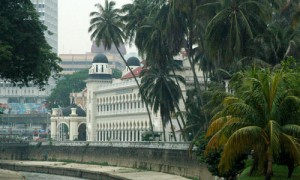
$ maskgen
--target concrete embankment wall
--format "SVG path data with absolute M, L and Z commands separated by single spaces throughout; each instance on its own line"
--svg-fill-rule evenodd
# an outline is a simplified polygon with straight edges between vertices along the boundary
M 39 173 L 52 174 L 58 175 L 75 177 L 89 179 L 93 179 L 98 180 L 96 179 L 107 180 L 124 180 L 127 178 L 117 177 L 119 176 L 114 176 L 110 174 L 102 172 L 93 172 L 93 171 L 69 168 L 54 167 L 44 166 L 39 166 L 35 165 L 33 166 L 27 165 L 13 164 L 7 163 L 0 163 L 0 169 L 3 169 L 15 171 L 35 172 Z
M 69 161 L 72 162 L 93 162 L 99 164 L 124 167 L 137 168 L 162 172 L 184 176 L 208 180 L 213 179 L 213 178 L 205 166 L 200 164 L 199 163 L 194 155 L 189 156 L 187 149 L 188 146 L 182 146 L 179 148 L 174 147 L 174 145 L 158 144 L 122 144 L 120 146 L 113 144 L 96 144 L 84 142 L 80 144 L 68 143 L 61 144 L 57 143 L 40 145 L 35 143 L 23 148 L 2 147 L 0 154 L 0 159 L 35 160 Z

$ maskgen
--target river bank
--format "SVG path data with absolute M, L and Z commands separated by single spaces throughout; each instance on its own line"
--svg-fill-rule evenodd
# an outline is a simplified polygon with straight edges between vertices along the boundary
M 59 162 L 39 161 L 26 161 L 4 160 L 0 160 L 0 168 L 5 169 L 16 171 L 21 171 L 34 172 L 59 175 L 77 177 L 81 178 L 94 179 L 124 180 L 128 179 L 137 180 L 165 180 L 169 179 L 176 180 L 187 180 L 187 178 L 175 175 L 158 172 L 130 168 L 107 166 L 95 165 L 72 163 Z M 22 179 L 22 176 L 16 176 L 16 179 Z M 18 175 L 18 172 L 13 173 L 13 171 L 11 175 Z
M 12 171 L 1 169 L 0 170 L 0 180 L 6 180 L 10 179 L 19 180 L 24 180 L 25 178 L 18 172 Z

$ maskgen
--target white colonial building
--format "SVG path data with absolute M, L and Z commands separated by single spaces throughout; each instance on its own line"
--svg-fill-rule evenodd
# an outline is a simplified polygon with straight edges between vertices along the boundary
M 98 54 L 93 58 L 92 66 L 89 70 L 89 77 L 86 81 L 86 88 L 85 90 L 87 98 L 86 103 L 86 129 L 86 137 L 88 141 L 142 141 L 143 134 L 150 132 L 150 122 L 145 105 L 141 99 L 137 85 L 128 68 L 123 71 L 121 79 L 112 79 L 112 71 L 106 56 L 102 54 Z M 142 69 L 139 59 L 135 57 L 131 57 L 126 61 L 137 78 Z M 151 116 L 154 132 L 160 134 L 163 132 L 161 119 L 159 115 L 151 112 Z M 51 132 L 56 132 L 52 136 L 62 137 L 58 134 L 61 132 L 58 125 L 60 123 L 58 119 L 60 117 L 56 115 L 51 117 L 51 123 L 54 122 L 56 123 L 51 125 Z M 185 66 L 185 60 L 177 60 L 185 69 L 180 74 L 186 78 L 188 85 L 192 80 L 192 75 L 190 69 Z M 173 127 L 176 133 L 177 141 L 183 141 L 176 119 L 173 119 Z M 165 129 L 166 133 L 167 141 L 174 141 L 171 126 L 168 124 Z M 77 120 L 77 124 L 72 127 L 77 129 L 69 129 L 73 136 L 77 135 L 79 131 L 79 127 L 82 122 Z M 72 116 L 75 117 L 73 114 L 66 118 L 65 116 L 67 128 L 72 128 L 68 122 L 72 122 Z M 186 88 L 187 87 L 183 86 L 182 89 L 185 94 Z M 71 136 L 69 140 L 75 140 Z M 183 108 L 183 104 L 179 105 Z M 137 79 L 140 83 L 140 78 Z

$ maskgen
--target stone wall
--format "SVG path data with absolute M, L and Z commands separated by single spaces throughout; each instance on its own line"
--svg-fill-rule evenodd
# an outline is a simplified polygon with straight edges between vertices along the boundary
M 194 154 L 190 157 L 186 149 L 187 146 L 179 145 L 177 146 L 171 143 L 160 143 L 154 144 L 149 143 L 147 148 L 147 143 L 136 144 L 127 144 L 127 148 L 123 143 L 121 148 L 117 146 L 118 143 L 103 144 L 103 146 L 85 142 L 80 144 L 68 143 L 61 144 L 57 143 L 51 144 L 38 144 L 36 143 L 32 144 L 26 148 L 19 148 L 11 149 L 11 147 L 4 148 L 4 151 L 0 153 L 0 158 L 3 159 L 18 159 L 22 160 L 26 159 L 31 160 L 46 160 L 81 162 L 85 162 L 124 167 L 138 168 L 169 173 L 193 178 L 209 180 L 213 178 L 205 166 L 199 164 Z

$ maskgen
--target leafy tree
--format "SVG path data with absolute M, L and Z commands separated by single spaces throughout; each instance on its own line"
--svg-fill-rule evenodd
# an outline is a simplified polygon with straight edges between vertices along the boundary
M 276 159 L 283 150 L 296 162 L 300 164 L 300 147 L 299 143 L 300 135 L 299 117 L 300 113 L 299 78 L 299 73 L 288 68 L 289 63 L 283 63 L 283 67 L 272 71 L 267 69 L 261 70 L 253 69 L 252 71 L 240 72 L 235 75 L 231 81 L 231 87 L 235 93 L 224 98 L 222 104 L 223 108 L 213 117 L 206 135 L 211 138 L 206 148 L 208 154 L 211 150 L 223 148 L 219 165 L 220 172 L 227 172 L 233 165 L 238 156 L 250 150 L 254 150 L 254 154 L 256 158 L 258 171 L 264 173 L 266 180 L 271 180 L 272 172 L 273 159 Z
M 88 77 L 88 70 L 82 70 L 84 71 L 75 72 L 74 74 L 62 76 L 60 80 L 59 79 L 56 85 L 56 86 L 52 91 L 50 95 L 47 99 L 48 102 L 50 107 L 54 107 L 54 104 L 64 107 L 70 105 L 70 93 L 73 92 L 79 92 L 83 90 L 86 86 L 86 83 L 84 82 Z
M 112 77 L 117 79 L 120 78 L 121 78 L 122 74 L 122 72 L 118 69 L 113 68 L 112 71 Z
M 16 85 L 23 86 L 32 83 L 41 87 L 46 84 L 50 76 L 61 71 L 60 65 L 56 64 L 60 62 L 60 60 L 56 54 L 51 52 L 51 48 L 45 40 L 44 33 L 47 29 L 38 19 L 38 15 L 33 6 L 30 0 L 2 0 L 0 3 L 0 78 L 11 82 Z
M 60 80 L 58 80 L 56 87 L 53 89 L 50 95 L 47 100 L 49 104 L 50 108 L 54 106 L 54 104 L 59 105 L 63 107 L 70 105 L 70 93 L 75 92 L 79 92 L 83 90 L 86 86 L 86 83 L 84 82 L 88 77 L 88 71 L 87 69 L 68 75 L 62 76 Z M 112 68 L 112 77 L 115 78 L 120 78 L 122 74 L 120 70 Z

